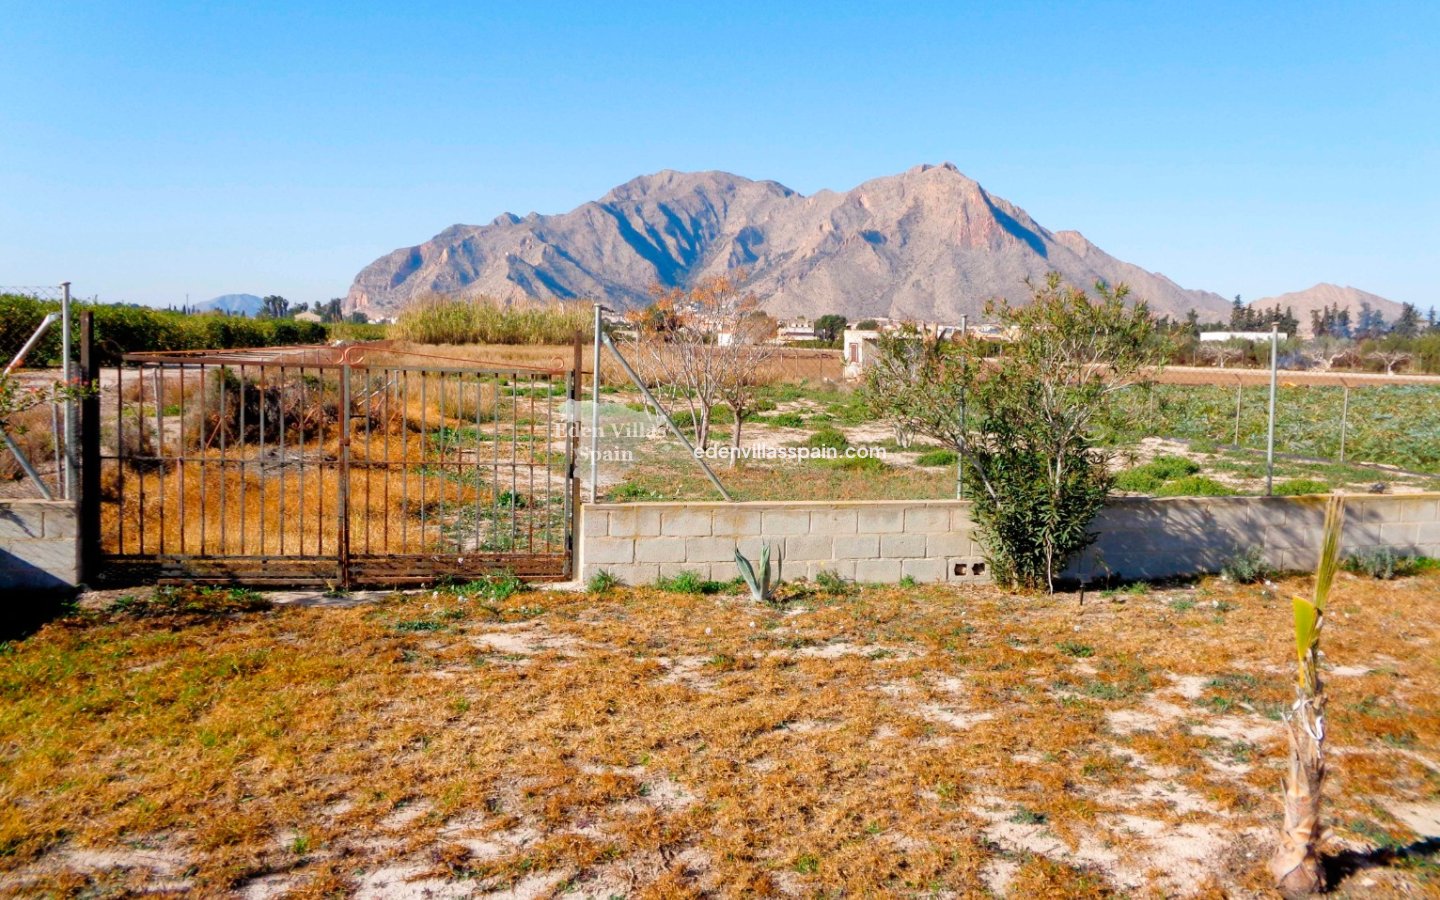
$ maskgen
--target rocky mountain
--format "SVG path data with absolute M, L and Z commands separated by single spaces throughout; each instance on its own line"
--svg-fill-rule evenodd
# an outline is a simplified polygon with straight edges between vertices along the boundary
M 1320 283 L 1308 289 L 1255 300 L 1248 305 L 1257 309 L 1291 308 L 1298 321 L 1303 334 L 1311 334 L 1310 313 L 1333 305 L 1350 310 L 1352 321 L 1357 321 L 1363 303 L 1382 313 L 1387 323 L 1394 323 L 1403 308 L 1402 304 L 1350 286 L 1343 286 L 1327 283 Z
M 263 301 L 260 296 L 242 293 L 222 295 L 195 305 L 199 311 L 217 311 L 232 315 L 255 316 L 263 307 Z
M 1023 281 L 1056 270 L 1074 284 L 1124 283 L 1159 312 L 1179 316 L 1193 307 L 1206 317 L 1225 313 L 1229 304 L 1217 294 L 1182 288 L 1168 278 L 1110 256 L 1075 231 L 1050 232 L 1013 203 L 995 196 L 948 163 L 875 179 L 846 192 L 822 191 L 807 197 L 773 181 L 756 181 L 723 172 L 663 172 L 637 178 L 570 212 L 557 215 L 503 215 L 484 226 L 454 225 L 421 245 L 395 250 L 359 272 L 346 299 L 346 310 L 389 315 L 415 297 L 434 292 L 464 296 L 596 298 L 620 309 L 645 304 L 651 284 L 684 285 L 699 277 L 742 268 L 750 274 L 747 285 L 774 315 L 818 315 L 835 311 L 853 319 L 874 316 L 947 321 L 978 314 L 987 299 L 998 296 L 1021 302 L 1030 295 Z

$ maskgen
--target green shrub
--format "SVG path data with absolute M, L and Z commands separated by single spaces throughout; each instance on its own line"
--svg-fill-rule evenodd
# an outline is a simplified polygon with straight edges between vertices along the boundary
M 661 495 L 654 491 L 633 482 L 626 481 L 614 486 L 610 491 L 610 496 L 612 500 L 624 502 L 637 502 L 650 501 L 662 499 Z
M 1187 458 L 1170 455 L 1158 455 L 1144 466 L 1162 480 L 1170 480 L 1196 474 L 1201 468 L 1199 464 Z
M 516 594 L 525 591 L 525 584 L 511 572 L 502 572 L 483 577 L 456 588 L 455 593 L 459 596 L 469 598 L 481 597 L 497 602 L 503 601 Z
M 1119 490 L 1137 493 L 1154 493 L 1163 482 L 1152 473 L 1141 467 L 1136 467 L 1119 472 L 1115 477 L 1113 487 Z
M 1143 493 L 1157 493 L 1166 482 L 1194 475 L 1200 471 L 1200 466 L 1187 458 L 1161 454 L 1145 464 L 1127 469 L 1116 476 L 1114 486 L 1118 489 L 1130 492 Z
M 832 427 L 824 427 L 811 434 L 804 442 L 804 446 L 812 448 L 843 450 L 849 446 L 849 442 L 844 433 Z
M 704 579 L 699 573 L 692 570 L 684 570 L 671 577 L 662 577 L 656 580 L 656 588 L 667 592 L 698 595 L 719 593 L 726 586 L 722 583 Z
M 924 467 L 941 467 L 955 465 L 958 459 L 957 453 L 953 450 L 946 448 L 937 448 L 922 453 L 916 460 L 916 465 Z
M 600 595 L 606 593 L 613 588 L 618 586 L 622 583 L 620 579 L 605 569 L 598 569 L 587 582 L 587 591 L 592 594 Z
M 1262 550 L 1258 547 L 1252 546 L 1233 555 L 1222 567 L 1221 572 L 1224 577 L 1241 584 L 1249 584 L 1258 582 L 1275 574 L 1274 569 L 1265 561 Z
M 1238 492 L 1213 479 L 1205 476 L 1191 475 L 1161 484 L 1154 492 L 1157 497 L 1204 496 L 1235 496 Z
M 756 417 L 756 421 L 760 421 L 777 427 L 794 428 L 805 427 L 805 417 L 798 412 L 788 412 L 776 413 L 767 417 Z
M 1297 496 L 1329 493 L 1330 489 L 1327 483 L 1313 479 L 1298 478 L 1286 481 L 1274 486 L 1273 494 L 1277 496 Z
M 1413 575 L 1432 567 L 1425 564 L 1431 561 L 1418 557 L 1412 557 L 1396 553 L 1389 548 L 1381 548 L 1349 556 L 1343 562 L 1344 569 L 1353 573 L 1366 575 L 1379 580 L 1386 580 Z
M 78 303 L 73 305 L 73 338 L 79 343 L 79 311 L 88 310 L 93 313 L 96 357 L 101 365 L 117 364 L 125 352 L 219 349 L 325 343 L 327 336 L 324 325 L 283 319 L 253 319 L 212 313 L 192 314 L 136 306 Z M 59 303 L 15 295 L 0 295 L 0 333 L 29 336 L 47 313 L 60 311 Z M 61 329 L 53 325 L 26 361 L 33 366 L 54 366 L 60 363 Z
M 854 584 L 832 570 L 820 570 L 815 577 L 815 583 L 820 590 L 830 595 L 841 596 L 848 594 L 854 589 Z

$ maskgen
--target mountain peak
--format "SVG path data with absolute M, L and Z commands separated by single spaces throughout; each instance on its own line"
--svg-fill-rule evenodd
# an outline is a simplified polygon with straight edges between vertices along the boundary
M 1179 315 L 1194 307 L 1209 315 L 1225 312 L 1229 303 L 1213 293 L 1186 290 L 1163 277 L 1111 257 L 1076 232 L 1050 233 L 1019 207 L 989 192 L 950 162 L 918 165 L 898 174 L 872 179 L 848 191 L 822 191 L 807 197 L 773 181 L 758 181 L 721 171 L 658 171 L 620 184 L 598 200 L 559 215 L 499 216 L 489 227 L 456 226 L 423 244 L 394 251 L 358 273 L 347 299 L 347 308 L 387 314 L 423 294 L 485 295 L 506 301 L 523 297 L 594 298 L 620 308 L 647 303 L 651 285 L 684 286 L 706 276 L 744 268 L 748 286 L 772 313 L 786 315 L 840 314 L 856 318 L 880 316 L 957 321 L 961 314 L 975 316 L 992 297 L 1022 302 L 1030 297 L 1025 282 L 1054 270 L 1077 285 L 1125 282 L 1156 310 Z
M 666 169 L 655 173 L 636 177 L 612 189 L 599 202 L 632 201 L 658 195 L 668 196 L 692 192 L 713 193 L 729 193 L 754 182 L 744 177 L 717 170 L 693 172 L 688 172 Z

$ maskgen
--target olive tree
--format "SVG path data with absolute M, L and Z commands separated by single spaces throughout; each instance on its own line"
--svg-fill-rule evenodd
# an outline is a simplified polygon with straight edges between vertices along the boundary
M 944 443 L 965 458 L 965 478 L 973 502 L 972 513 L 996 581 L 1030 589 L 1052 586 L 1067 562 L 1095 539 L 1088 529 L 1112 486 L 1108 453 L 1097 441 L 1100 431 L 1122 426 L 1118 392 L 1147 384 L 1148 373 L 1164 358 L 1163 338 L 1145 303 L 1127 303 L 1128 289 L 1097 284 L 1094 298 L 1051 273 L 1042 284 L 1031 284 L 1031 301 L 1018 307 L 1003 301 L 989 303 L 985 312 L 1011 336 L 996 359 L 982 357 L 984 342 L 971 338 L 948 342 L 909 330 L 882 337 L 864 389 L 872 409 L 901 426 Z

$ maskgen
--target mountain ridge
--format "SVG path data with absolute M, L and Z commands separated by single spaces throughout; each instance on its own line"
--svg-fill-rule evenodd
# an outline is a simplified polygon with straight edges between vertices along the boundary
M 1194 307 L 1205 317 L 1225 313 L 1229 303 L 1215 293 L 1184 288 L 1165 276 L 1108 255 L 1076 230 L 1049 231 L 1019 206 L 989 192 L 950 163 L 918 165 L 898 174 L 871 179 L 847 191 L 822 190 L 806 196 L 772 180 L 754 180 L 722 171 L 685 172 L 669 170 L 638 176 L 563 214 L 498 215 L 486 226 L 455 224 L 423 243 L 393 251 L 360 270 L 347 296 L 345 308 L 385 316 L 423 294 L 486 295 L 504 301 L 536 297 L 593 298 L 624 309 L 647 303 L 651 284 L 677 287 L 709 275 L 746 269 L 747 285 L 773 314 L 814 316 L 834 312 L 855 318 L 875 316 L 943 320 L 978 314 L 991 297 L 1023 302 L 1030 295 L 1024 281 L 1054 270 L 1075 284 L 1125 283 L 1158 312 L 1178 317 Z

